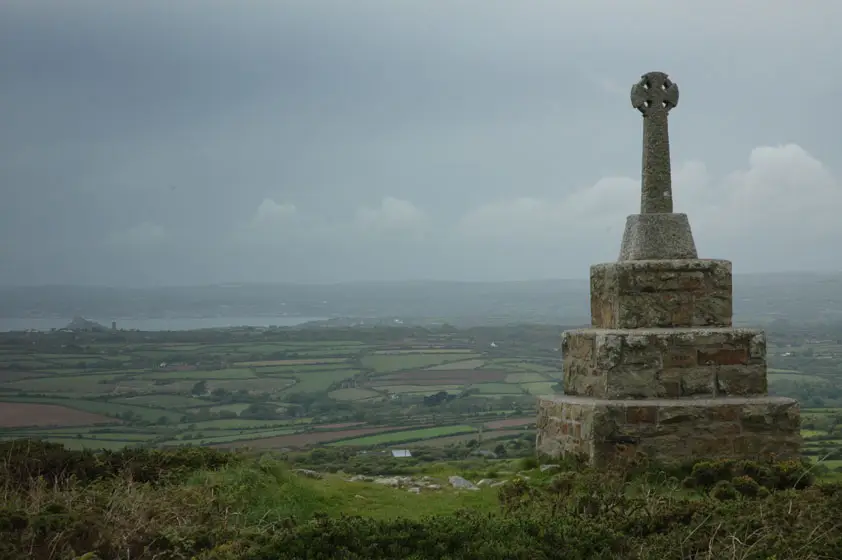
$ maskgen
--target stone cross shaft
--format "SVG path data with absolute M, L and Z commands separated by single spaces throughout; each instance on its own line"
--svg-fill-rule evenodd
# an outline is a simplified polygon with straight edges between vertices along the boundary
M 666 213 L 673 213 L 670 153 L 668 127 L 668 112 L 677 106 L 679 95 L 678 86 L 663 72 L 649 72 L 641 77 L 640 81 L 633 86 L 631 92 L 631 105 L 643 114 L 643 141 L 641 214 Z

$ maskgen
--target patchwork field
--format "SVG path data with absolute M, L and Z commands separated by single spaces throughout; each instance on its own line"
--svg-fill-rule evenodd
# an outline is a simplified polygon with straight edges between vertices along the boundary
M 179 445 L 292 449 L 317 445 L 383 446 L 428 441 L 435 446 L 459 445 L 477 438 L 482 429 L 484 438 L 522 436 L 523 418 L 506 419 L 532 409 L 536 389 L 556 391 L 558 380 L 552 359 L 522 357 L 530 352 L 512 347 L 518 359 L 487 353 L 487 344 L 478 344 L 457 334 L 408 337 L 399 330 L 377 332 L 373 341 L 364 330 L 350 332 L 369 340 L 305 340 L 309 337 L 327 337 L 320 330 L 298 332 L 280 329 L 256 337 L 254 332 L 233 330 L 186 333 L 29 334 L 36 342 L 0 336 L 0 439 L 26 437 L 45 439 L 77 448 L 118 448 L 122 446 L 174 446 Z
M 440 448 L 464 458 L 480 445 L 489 451 L 501 444 L 512 449 L 534 440 L 534 396 L 559 391 L 561 376 L 557 327 L 517 327 L 489 330 L 437 332 L 427 328 L 234 329 L 173 333 L 0 333 L 0 438 L 41 438 L 75 448 L 114 449 L 126 446 L 204 446 L 285 450 L 327 445 L 339 454 L 344 448 Z M 769 391 L 801 400 L 804 451 L 842 479 L 842 343 L 834 339 L 770 346 Z

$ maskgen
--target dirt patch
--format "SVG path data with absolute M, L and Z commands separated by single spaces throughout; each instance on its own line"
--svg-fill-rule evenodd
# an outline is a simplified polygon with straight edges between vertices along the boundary
M 0 404 L 0 427 L 10 428 L 46 426 L 81 426 L 114 423 L 119 423 L 118 420 L 97 414 L 76 410 L 58 405 L 30 403 L 13 403 L 5 402 Z
M 401 427 L 367 428 L 344 430 L 301 433 L 246 441 L 242 440 L 218 445 L 212 447 L 229 449 L 240 448 L 265 449 L 280 448 L 300 448 L 322 443 L 380 433 L 410 429 L 413 427 Z
M 484 425 L 487 429 L 496 429 L 520 426 L 525 426 L 536 422 L 536 418 L 532 417 L 528 417 L 524 418 L 513 418 L 488 422 Z

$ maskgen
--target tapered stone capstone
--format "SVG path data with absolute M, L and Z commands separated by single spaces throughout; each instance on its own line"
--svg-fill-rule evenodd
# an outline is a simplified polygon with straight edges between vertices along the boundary
M 696 259 L 698 255 L 687 215 L 679 213 L 669 214 L 641 214 L 628 216 L 625 228 L 619 257 L 619 261 L 640 260 L 671 259 Z

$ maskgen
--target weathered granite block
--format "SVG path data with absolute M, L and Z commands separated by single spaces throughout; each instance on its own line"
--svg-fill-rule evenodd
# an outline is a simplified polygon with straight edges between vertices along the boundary
M 538 452 L 552 457 L 573 456 L 583 458 L 595 466 L 606 466 L 623 458 L 642 453 L 656 461 L 668 463 L 712 458 L 763 459 L 773 455 L 780 459 L 798 456 L 801 443 L 799 406 L 796 400 L 779 397 L 728 397 L 680 400 L 652 399 L 639 401 L 596 399 L 564 395 L 540 398 L 538 406 L 538 428 L 536 444 Z
M 767 391 L 765 334 L 762 330 L 739 328 L 690 329 L 586 329 L 567 331 L 562 334 L 561 350 L 563 355 L 564 394 L 614 399 L 630 399 L 765 395 Z
M 603 328 L 686 327 L 727 327 L 732 325 L 732 274 L 731 263 L 726 260 L 698 259 L 681 260 L 626 261 L 593 265 L 591 269 L 591 322 L 594 327 Z
M 628 216 L 618 261 L 665 259 L 697 259 L 697 253 L 689 221 L 687 214 L 675 213 L 642 213 Z M 668 188 L 665 184 L 661 188 Z

